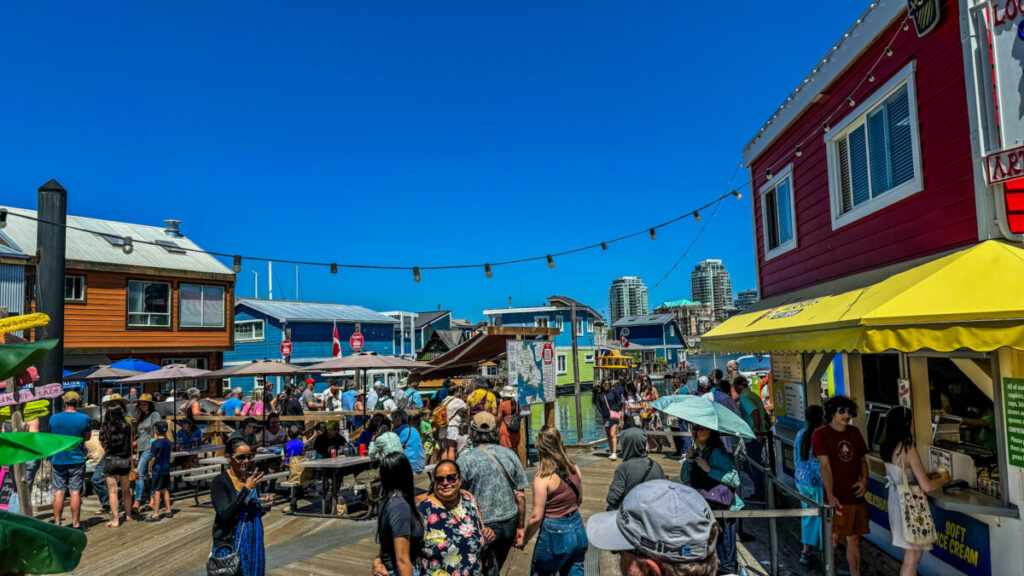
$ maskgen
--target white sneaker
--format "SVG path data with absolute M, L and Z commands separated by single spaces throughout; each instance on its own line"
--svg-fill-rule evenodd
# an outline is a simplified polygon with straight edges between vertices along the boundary
M 608 459 L 613 461 L 617 459 L 617 455 L 615 454 L 611 454 Z

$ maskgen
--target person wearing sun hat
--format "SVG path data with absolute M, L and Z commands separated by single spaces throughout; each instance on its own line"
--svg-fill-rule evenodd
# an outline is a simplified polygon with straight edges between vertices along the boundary
M 137 401 L 138 411 L 138 432 L 135 443 L 135 447 L 138 455 L 138 476 L 135 488 L 135 502 L 132 509 L 136 513 L 141 513 L 141 506 L 143 502 L 149 502 L 149 488 L 149 465 L 151 444 L 154 436 L 154 427 L 156 423 L 162 420 L 162 416 L 156 411 L 153 396 L 148 393 L 144 393 L 139 396 Z
M 715 576 L 718 570 L 716 543 L 719 528 L 707 503 L 697 491 L 687 486 L 667 480 L 653 480 L 638 485 L 627 494 L 619 510 L 594 514 L 587 523 L 586 529 L 589 543 L 600 549 L 618 554 L 620 572 L 624 576 L 664 576 L 668 575 Z

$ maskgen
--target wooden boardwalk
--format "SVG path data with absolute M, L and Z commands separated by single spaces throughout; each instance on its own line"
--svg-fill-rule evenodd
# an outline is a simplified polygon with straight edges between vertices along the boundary
M 82 520 L 88 527 L 88 544 L 75 575 L 90 576 L 113 576 L 143 574 L 151 576 L 204 575 L 205 562 L 211 546 L 212 509 L 207 496 L 200 496 L 204 506 L 196 507 L 190 495 L 184 496 L 173 504 L 174 517 L 157 523 L 131 522 L 116 529 L 106 528 L 107 517 L 97 517 L 98 502 L 92 495 L 86 499 Z M 304 517 L 285 514 L 283 506 L 277 506 L 264 517 L 267 570 L 268 574 L 287 576 L 370 574 L 371 563 L 379 548 L 374 538 L 376 522 Z M 604 499 L 618 461 L 612 462 L 599 453 L 573 455 L 583 472 L 583 504 L 581 512 L 586 520 L 593 513 L 605 510 Z M 617 563 L 613 555 L 592 550 L 588 563 L 588 574 L 617 574 Z M 513 551 L 505 573 L 509 576 L 524 576 L 528 575 L 532 544 L 524 552 Z M 677 478 L 680 463 L 655 454 L 668 476 Z M 750 574 L 764 574 L 763 570 L 744 548 L 740 552 L 756 570 L 748 570 Z M 424 489 L 427 480 L 423 478 L 417 482 Z M 527 503 L 532 502 L 528 492 Z

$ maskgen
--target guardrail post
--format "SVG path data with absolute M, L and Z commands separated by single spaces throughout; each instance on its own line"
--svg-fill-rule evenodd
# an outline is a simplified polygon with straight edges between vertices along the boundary
M 833 508 L 826 506 L 821 506 L 819 509 L 821 520 L 821 540 L 823 552 L 822 570 L 823 576 L 833 576 L 836 574 L 835 565 L 835 551 L 833 543 L 833 518 L 834 512 Z
M 778 576 L 779 571 L 778 560 L 778 544 L 777 521 L 774 516 L 769 519 L 769 544 L 770 548 L 771 576 Z M 766 502 L 768 510 L 774 510 L 775 506 L 774 481 L 771 474 L 765 473 L 764 479 L 766 494 Z

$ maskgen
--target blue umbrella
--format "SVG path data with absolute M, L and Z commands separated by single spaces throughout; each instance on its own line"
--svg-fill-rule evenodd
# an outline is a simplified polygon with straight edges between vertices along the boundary
M 755 435 L 751 429 L 740 417 L 724 406 L 700 396 L 689 395 L 685 396 L 674 395 L 662 397 L 651 404 L 653 408 L 674 417 L 717 431 L 723 434 L 738 436 L 749 439 L 754 439 Z
M 129 358 L 110 364 L 111 368 L 136 371 L 139 372 L 149 372 L 158 370 L 162 367 L 151 363 L 136 359 Z

